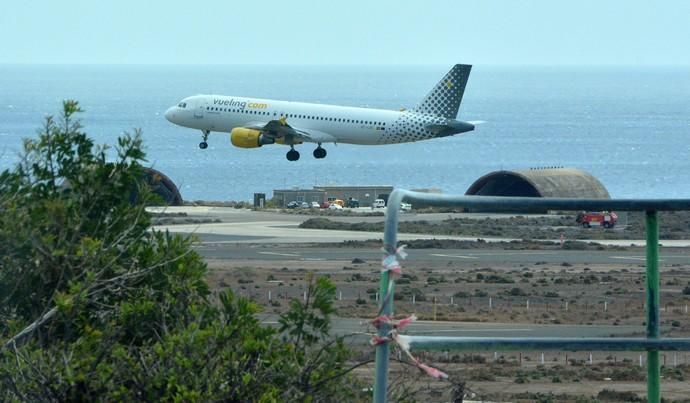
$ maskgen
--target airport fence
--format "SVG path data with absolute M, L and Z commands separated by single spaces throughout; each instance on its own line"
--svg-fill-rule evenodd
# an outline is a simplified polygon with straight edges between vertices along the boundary
M 457 293 L 443 293 L 423 294 L 419 297 L 414 294 L 403 299 L 395 298 L 397 304 L 410 309 L 414 309 L 418 316 L 423 315 L 422 320 L 452 320 L 469 321 L 468 317 L 475 318 L 479 315 L 490 313 L 502 313 L 507 315 L 524 314 L 544 315 L 550 313 L 554 314 L 578 316 L 586 320 L 587 314 L 604 315 L 619 319 L 637 318 L 646 312 L 646 303 L 633 297 L 620 297 L 590 301 L 586 300 L 574 301 L 569 298 L 553 297 L 509 297 L 501 295 L 490 296 L 456 296 Z M 280 281 L 261 290 L 251 291 L 239 291 L 240 295 L 255 300 L 278 304 L 282 301 L 288 301 L 292 299 L 306 299 L 306 293 L 294 287 L 287 287 Z M 346 309 L 354 305 L 379 304 L 379 293 L 364 293 L 350 289 L 337 289 L 336 294 L 336 307 Z M 659 310 L 665 314 L 667 319 L 672 318 L 680 319 L 690 315 L 690 305 L 681 296 L 680 301 L 671 301 L 659 306 Z M 552 319 L 558 321 L 557 316 Z
M 646 351 L 647 365 L 647 402 L 660 402 L 660 351 L 690 351 L 690 338 L 660 338 L 659 233 L 657 211 L 669 211 L 690 210 L 690 200 L 583 199 L 502 197 L 480 196 L 454 196 L 422 193 L 396 189 L 389 196 L 384 233 L 384 256 L 379 288 L 379 315 L 375 322 L 378 332 L 374 342 L 376 346 L 376 372 L 374 390 L 374 402 L 380 403 L 387 400 L 388 371 L 390 356 L 390 343 L 397 343 L 402 351 L 406 351 L 414 363 L 431 375 L 440 378 L 447 376 L 441 372 L 428 366 L 412 356 L 410 351 L 523 351 L 527 350 L 590 351 Z M 396 330 L 405 324 L 393 320 L 395 280 L 402 270 L 398 259 L 404 259 L 406 253 L 398 247 L 397 236 L 399 205 L 403 202 L 441 207 L 461 207 L 486 211 L 523 211 L 527 210 L 588 211 L 646 211 L 646 338 L 618 337 L 592 338 L 558 337 L 502 337 L 457 337 L 400 335 Z

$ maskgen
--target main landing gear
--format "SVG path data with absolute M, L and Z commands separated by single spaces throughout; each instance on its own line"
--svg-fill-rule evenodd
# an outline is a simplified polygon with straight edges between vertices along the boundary
M 313 154 L 314 158 L 318 159 L 322 159 L 326 157 L 327 153 L 327 151 L 321 147 L 321 146 L 320 142 L 318 146 L 313 152 Z
M 207 148 L 208 146 L 207 140 L 210 133 L 210 130 L 202 130 L 203 138 L 202 142 L 199 143 L 199 148 L 203 150 Z
M 299 152 L 294 149 L 294 146 L 291 146 L 291 150 L 287 152 L 286 157 L 288 161 L 295 161 L 299 160 L 300 156 Z M 313 152 L 313 156 L 317 159 L 322 159 L 326 157 L 327 153 L 327 151 L 319 145 Z
M 291 146 L 291 150 L 287 152 L 286 156 L 288 161 L 295 161 L 299 160 L 300 156 L 300 153 L 294 149 L 294 146 Z

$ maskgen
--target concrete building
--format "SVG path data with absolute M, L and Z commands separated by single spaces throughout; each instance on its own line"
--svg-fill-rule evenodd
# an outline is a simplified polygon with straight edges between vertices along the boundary
M 286 207 L 288 203 L 293 201 L 310 203 L 314 201 L 318 202 L 320 204 L 328 199 L 327 198 L 325 191 L 316 188 L 312 189 L 299 189 L 279 189 L 273 190 L 273 200 L 279 207 Z
M 313 201 L 320 203 L 331 200 L 340 199 L 345 201 L 351 198 L 356 199 L 360 202 L 361 207 L 370 207 L 376 198 L 382 198 L 386 199 L 393 189 L 393 186 L 319 186 L 312 189 L 277 189 L 273 191 L 273 200 L 280 206 L 285 207 L 290 201 L 305 202 L 310 203 Z
M 329 201 L 339 199 L 346 201 L 351 198 L 359 201 L 360 207 L 371 207 L 375 199 L 383 199 L 387 201 L 388 197 L 395 187 L 391 186 L 316 186 L 312 189 L 277 189 L 273 191 L 273 200 L 280 206 L 285 207 L 290 201 L 305 202 L 310 203 L 314 201 L 321 203 L 325 201 Z M 433 188 L 429 189 L 411 189 L 415 191 L 431 193 L 443 193 L 440 189 Z

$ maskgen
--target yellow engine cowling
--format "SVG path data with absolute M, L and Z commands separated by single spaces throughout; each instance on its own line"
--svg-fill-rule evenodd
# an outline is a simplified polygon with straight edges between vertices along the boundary
M 261 139 L 261 132 L 257 130 L 242 128 L 236 128 L 231 131 L 230 138 L 231 142 L 235 147 L 244 148 L 257 148 L 262 146 Z

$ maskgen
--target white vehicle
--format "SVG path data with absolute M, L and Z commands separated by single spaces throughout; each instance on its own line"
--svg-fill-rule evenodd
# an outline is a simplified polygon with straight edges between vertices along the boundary
M 304 143 L 315 143 L 314 157 L 318 159 L 325 158 L 327 153 L 321 144 L 328 143 L 339 143 L 369 145 L 378 145 L 411 142 L 449 136 L 474 130 L 474 123 L 456 120 L 472 65 L 456 64 L 417 106 L 409 110 L 388 110 L 261 99 L 245 97 L 216 95 L 196 95 L 185 98 L 165 112 L 165 118 L 176 125 L 202 131 L 202 141 L 198 147 L 206 150 L 208 137 L 211 132 L 230 133 L 231 144 L 241 148 L 256 148 L 270 144 L 282 144 L 291 147 L 286 156 L 289 161 L 296 161 L 301 157 L 295 146 Z
M 316 208 L 316 209 L 320 208 L 320 204 L 318 202 L 314 201 L 312 201 L 310 206 L 312 207 L 310 208 Z
M 344 208 L 340 205 L 335 203 L 331 204 L 330 204 L 328 208 L 331 210 L 341 210 Z
M 413 206 L 409 203 L 402 202 L 400 206 L 400 210 L 404 212 L 408 212 L 411 211 L 412 207 Z
M 373 210 L 374 209 L 379 208 L 384 208 L 386 207 L 386 203 L 385 200 L 381 199 L 375 199 L 372 205 Z

